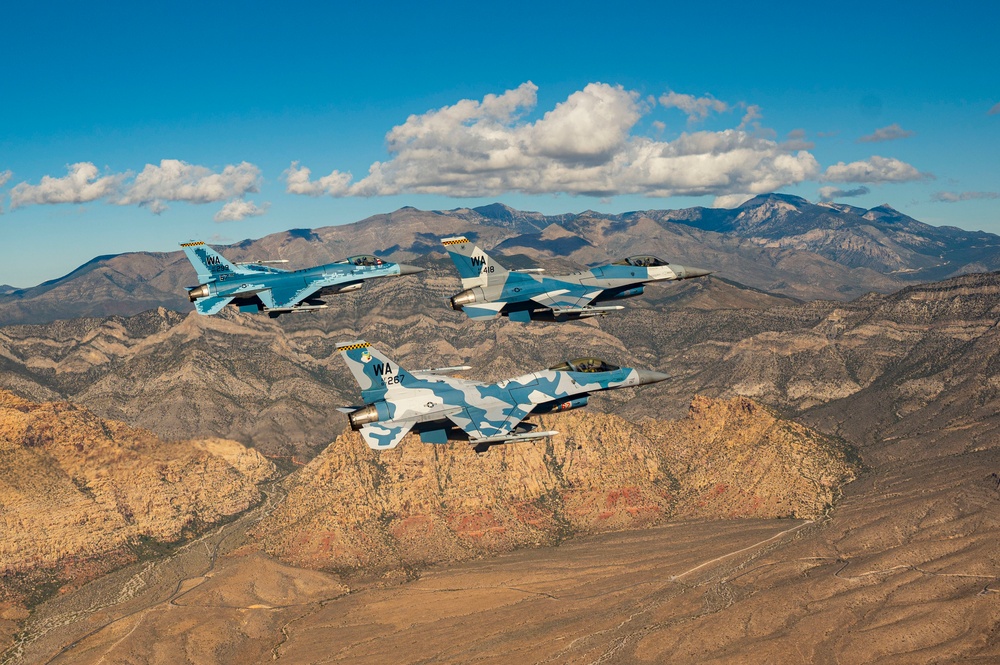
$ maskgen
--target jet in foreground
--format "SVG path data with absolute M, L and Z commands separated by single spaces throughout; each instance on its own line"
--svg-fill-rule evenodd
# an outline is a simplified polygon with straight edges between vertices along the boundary
M 360 289 L 365 280 L 383 277 L 414 274 L 424 271 L 419 267 L 388 262 L 371 255 L 354 256 L 334 263 L 293 271 L 274 267 L 263 261 L 248 263 L 232 263 L 200 241 L 180 244 L 196 271 L 201 285 L 188 288 L 188 295 L 199 314 L 214 315 L 230 303 L 237 305 L 242 312 L 266 312 L 272 319 L 284 313 L 317 310 L 329 307 L 319 297 Z
M 514 321 L 526 322 L 534 320 L 563 321 L 602 315 L 624 308 L 619 305 L 604 305 L 600 303 L 642 295 L 645 283 L 686 279 L 708 275 L 711 271 L 668 263 L 654 256 L 633 256 L 611 264 L 564 276 L 550 277 L 534 273 L 543 273 L 541 269 L 508 271 L 465 237 L 451 237 L 442 240 L 461 277 L 463 290 L 450 299 L 452 308 L 466 313 L 471 319 L 482 320 L 505 316 Z
M 450 433 L 469 439 L 478 453 L 487 450 L 491 445 L 543 438 L 558 433 L 553 431 L 534 431 L 534 426 L 522 422 L 530 415 L 558 412 L 586 406 L 590 393 L 623 387 L 650 384 L 668 379 L 668 375 L 652 371 L 614 366 L 595 358 L 584 358 L 563 363 L 554 367 L 496 383 L 484 383 L 439 375 L 469 367 L 453 367 L 409 372 L 363 341 L 338 344 L 338 350 L 360 386 L 365 406 L 340 408 L 348 414 L 351 428 L 360 432 L 369 447 L 376 449 L 393 449 L 406 433 L 414 429 L 425 443 L 447 443 Z M 456 426 L 459 431 L 449 432 Z

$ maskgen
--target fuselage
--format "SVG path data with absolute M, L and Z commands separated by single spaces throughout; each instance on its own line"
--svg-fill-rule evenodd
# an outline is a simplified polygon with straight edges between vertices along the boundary
M 411 377 L 403 383 L 407 391 L 390 399 L 378 400 L 352 418 L 352 425 L 376 421 L 389 427 L 399 423 L 423 423 L 453 419 L 476 438 L 484 438 L 508 432 L 533 411 L 547 412 L 561 410 L 560 405 L 584 406 L 587 401 L 573 402 L 573 398 L 598 391 L 636 385 L 643 382 L 637 369 L 617 368 L 609 371 L 585 372 L 543 370 L 491 384 L 446 377 Z
M 252 274 L 230 273 L 215 274 L 215 280 L 207 283 L 209 295 L 225 297 L 271 289 L 294 290 L 298 287 L 303 288 L 318 283 L 324 288 L 356 282 L 360 285 L 366 279 L 400 274 L 399 264 L 388 262 L 373 263 L 369 265 L 339 262 L 297 270 L 276 272 L 266 271 L 256 271 Z M 254 266 L 245 266 L 252 271 Z
M 645 283 L 686 278 L 687 270 L 681 266 L 663 266 L 643 267 L 624 265 L 608 265 L 561 276 L 551 276 L 514 272 L 508 273 L 502 282 L 467 289 L 454 296 L 451 300 L 453 309 L 460 310 L 469 305 L 474 307 L 486 303 L 502 303 L 503 313 L 520 310 L 534 309 L 544 305 L 545 298 L 557 298 L 562 302 L 568 302 L 578 307 L 585 307 L 594 302 L 627 298 L 642 295 Z

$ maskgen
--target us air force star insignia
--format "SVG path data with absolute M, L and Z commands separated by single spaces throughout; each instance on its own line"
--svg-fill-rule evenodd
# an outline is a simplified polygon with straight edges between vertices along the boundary
M 366 350 L 361 354 L 360 358 L 363 363 L 367 363 L 371 361 L 372 357 L 370 353 Z

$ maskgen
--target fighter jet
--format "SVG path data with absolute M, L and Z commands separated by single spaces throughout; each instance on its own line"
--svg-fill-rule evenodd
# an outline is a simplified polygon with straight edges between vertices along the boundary
M 365 280 L 383 277 L 420 273 L 423 269 L 415 266 L 392 263 L 370 255 L 359 255 L 329 264 L 293 271 L 272 267 L 273 261 L 259 261 L 248 263 L 232 263 L 200 241 L 180 244 L 197 273 L 200 285 L 195 287 L 187 287 L 189 297 L 199 314 L 213 315 L 232 302 L 243 312 L 265 312 L 272 318 L 288 312 L 313 311 L 329 307 L 320 297 L 361 289 Z
M 451 438 L 466 438 L 482 453 L 492 445 L 543 438 L 559 433 L 554 431 L 534 431 L 535 426 L 522 422 L 530 415 L 565 411 L 586 406 L 590 393 L 623 387 L 643 385 L 666 380 L 669 376 L 659 372 L 615 366 L 595 358 L 583 358 L 562 363 L 553 367 L 496 383 L 485 383 L 440 375 L 469 367 L 450 367 L 409 372 L 364 341 L 341 343 L 337 348 L 360 387 L 364 406 L 343 407 L 353 430 L 359 431 L 370 448 L 381 450 L 394 448 L 411 428 L 419 433 L 422 442 L 444 444 Z
M 645 283 L 686 279 L 708 275 L 711 271 L 668 263 L 654 256 L 633 256 L 611 264 L 568 275 L 551 277 L 532 273 L 543 273 L 543 269 L 509 271 L 465 237 L 452 237 L 441 240 L 458 270 L 464 290 L 450 298 L 452 309 L 465 312 L 472 320 L 485 320 L 505 316 L 514 321 L 564 321 L 602 315 L 625 308 L 619 305 L 605 305 L 600 303 L 642 295 Z

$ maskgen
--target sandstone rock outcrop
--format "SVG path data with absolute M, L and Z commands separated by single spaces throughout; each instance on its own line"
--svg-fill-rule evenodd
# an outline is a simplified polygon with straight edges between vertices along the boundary
M 151 549 L 174 542 L 249 508 L 262 498 L 257 485 L 275 474 L 274 466 L 258 452 L 228 440 L 163 442 L 151 433 L 114 421 L 102 420 L 82 407 L 62 402 L 36 404 L 0 390 L 0 581 L 0 601 L 32 600 L 63 584 L 75 585 L 109 569 L 134 560 Z
M 288 499 L 257 527 L 257 534 L 269 552 L 293 564 L 342 571 L 382 571 L 485 555 L 521 547 L 556 543 L 570 535 L 647 526 L 672 517 L 815 517 L 829 506 L 839 485 L 854 477 L 844 449 L 817 433 L 775 415 L 770 410 L 742 397 L 727 402 L 697 397 L 687 418 L 674 422 L 648 419 L 638 426 L 613 415 L 579 411 L 540 418 L 540 427 L 562 432 L 545 442 L 498 446 L 479 456 L 466 444 L 429 445 L 410 435 L 396 450 L 373 452 L 353 433 L 345 433 L 288 481 Z

